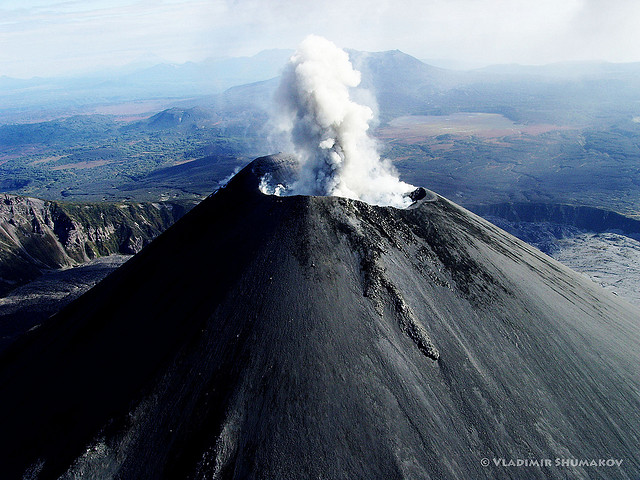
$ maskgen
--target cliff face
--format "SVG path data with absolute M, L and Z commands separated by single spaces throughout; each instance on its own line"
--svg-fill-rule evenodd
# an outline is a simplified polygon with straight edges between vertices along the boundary
M 4 194 L 0 198 L 0 295 L 19 285 L 39 276 L 42 271 L 81 264 L 97 257 L 116 253 L 125 254 L 134 254 L 183 215 L 192 205 L 184 203 L 161 202 L 157 203 L 81 204 L 61 203 Z
M 633 237 L 640 237 L 640 219 L 622 215 L 616 212 L 591 207 L 560 204 L 526 203 L 504 203 L 489 205 L 472 205 L 467 208 L 479 215 L 489 217 L 497 217 L 512 222 L 549 222 L 554 224 L 563 225 L 594 232 L 619 231 L 628 236 Z

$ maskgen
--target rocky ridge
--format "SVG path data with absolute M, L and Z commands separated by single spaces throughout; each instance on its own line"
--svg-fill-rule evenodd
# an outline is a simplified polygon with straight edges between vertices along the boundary
M 0 198 L 0 295 L 39 276 L 43 271 L 79 265 L 98 257 L 113 254 L 134 254 L 183 215 L 192 205 L 184 202 L 79 204 L 48 201 L 41 199 L 2 194 Z

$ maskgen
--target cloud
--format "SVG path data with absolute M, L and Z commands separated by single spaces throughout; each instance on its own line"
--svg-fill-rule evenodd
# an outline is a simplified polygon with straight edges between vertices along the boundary
M 573 51 L 575 56 L 586 58 L 595 58 L 613 61 L 640 61 L 640 30 L 636 24 L 640 16 L 640 3 L 635 1 L 619 0 L 604 1 L 600 0 L 582 0 L 578 9 L 560 40 L 560 44 Z
M 227 8 L 225 2 L 134 2 L 129 1 L 95 2 L 68 2 L 52 5 L 36 5 L 5 11 L 0 26 L 0 43 L 13 47 L 0 50 L 0 65 L 21 72 L 18 76 L 31 76 L 25 74 L 73 73 L 90 65 L 120 65 L 130 62 L 147 53 L 155 53 L 172 61 L 184 61 L 195 56 L 205 57 L 212 51 L 206 39 L 211 23 L 209 19 L 225 18 Z M 12 73 L 0 71 L 0 75 Z
M 301 39 L 312 33 L 331 39 L 339 46 L 368 51 L 399 49 L 419 58 L 451 58 L 479 63 L 542 63 L 566 60 L 600 59 L 622 61 L 640 61 L 640 34 L 635 22 L 640 16 L 640 3 L 623 0 L 328 0 L 269 0 L 89 0 L 85 1 L 5 0 L 0 8 L 0 74 L 18 75 L 60 73 L 96 65 L 123 64 L 150 53 L 177 62 L 224 56 L 250 55 L 267 48 L 294 48 Z

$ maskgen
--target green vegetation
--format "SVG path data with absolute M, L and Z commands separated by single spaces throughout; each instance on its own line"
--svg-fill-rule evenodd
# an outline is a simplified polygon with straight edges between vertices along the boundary
M 82 116 L 34 124 L 0 126 L 0 191 L 51 199 L 102 200 L 150 199 L 190 196 L 199 196 L 210 193 L 219 180 L 229 175 L 236 165 L 240 165 L 259 153 L 255 151 L 256 138 L 246 134 L 245 129 L 212 119 L 206 113 L 183 124 L 184 115 L 167 118 L 166 111 L 147 120 L 128 124 L 115 121 L 113 117 L 98 115 Z M 178 189 L 162 190 L 157 189 L 138 191 L 131 186 L 155 170 L 189 162 L 211 154 L 221 154 L 236 158 L 235 164 L 223 171 L 211 171 L 211 180 L 205 191 L 185 192 Z

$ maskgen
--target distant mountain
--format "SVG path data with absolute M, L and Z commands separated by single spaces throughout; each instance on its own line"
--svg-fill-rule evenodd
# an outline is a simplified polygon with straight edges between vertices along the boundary
M 264 80 L 278 76 L 289 58 L 293 52 L 288 50 L 268 50 L 251 57 L 243 57 L 206 60 L 202 62 L 188 62 L 180 65 L 170 64 L 161 64 L 148 68 L 132 72 L 124 76 L 110 80 L 110 84 L 115 87 L 134 90 L 143 89 L 167 96 L 207 95 L 221 92 L 233 86 Z
M 636 432 L 640 430 L 640 377 L 640 311 L 496 227 L 430 191 L 418 190 L 411 208 L 374 207 L 358 201 L 334 197 L 264 196 L 257 187 L 267 172 L 278 182 L 296 171 L 288 156 L 259 158 L 88 293 L 7 349 L 0 357 L 0 463 L 7 478 L 328 478 L 398 478 L 483 479 L 564 478 L 633 479 L 640 471 Z M 556 465 L 519 467 L 502 466 L 500 459 L 622 459 L 620 466 L 568 468 Z
M 184 109 L 182 108 L 174 107 L 162 111 L 154 115 L 149 118 L 125 127 L 125 130 L 141 128 L 153 131 L 160 130 L 190 130 L 207 127 L 210 127 L 221 121 L 221 117 L 213 111 L 206 110 L 200 107 L 196 107 Z
M 49 109 L 76 112 L 84 105 L 96 105 L 157 98 L 186 98 L 216 94 L 233 86 L 265 80 L 278 76 L 292 52 L 287 50 L 267 50 L 250 57 L 211 59 L 200 62 L 189 62 L 182 64 L 167 64 L 128 66 L 76 77 L 60 78 L 36 78 L 24 80 L 0 76 L 0 111 L 6 118 L 30 118 L 26 111 L 36 109 L 45 112 Z
M 504 75 L 535 76 L 542 77 L 571 79 L 575 79 L 583 77 L 624 76 L 637 76 L 640 72 L 640 63 L 619 63 L 597 62 L 565 62 L 543 65 L 528 65 L 512 64 L 494 65 L 474 70 L 476 72 Z
M 356 69 L 360 70 L 362 74 L 360 89 L 368 90 L 374 98 L 372 106 L 378 110 L 383 121 L 401 115 L 433 113 L 440 106 L 435 106 L 433 99 L 458 86 L 471 82 L 475 77 L 465 72 L 452 71 L 433 67 L 397 50 L 393 51 L 371 53 L 349 50 L 350 59 Z M 246 114 L 251 112 L 255 115 L 272 111 L 275 107 L 274 96 L 279 84 L 279 77 L 267 80 L 233 87 L 220 94 L 204 98 L 192 99 L 184 102 L 179 105 L 186 108 L 203 105 L 227 115 Z M 371 96 L 356 99 L 361 103 L 369 103 Z
M 357 96 L 358 102 L 371 104 L 377 109 L 382 123 L 402 115 L 444 115 L 459 112 L 497 113 L 519 123 L 551 123 L 563 125 L 586 125 L 617 121 L 637 114 L 634 106 L 640 98 L 640 64 L 561 64 L 536 67 L 518 66 L 498 66 L 468 71 L 451 70 L 434 67 L 400 51 L 362 52 L 350 50 L 349 54 L 354 67 L 362 72 L 361 88 L 369 91 L 375 99 L 365 95 Z M 212 99 L 212 103 L 218 105 L 233 105 L 236 100 L 243 104 L 243 109 L 264 110 L 272 107 L 264 104 L 271 99 L 279 81 L 272 80 L 233 88 Z M 243 95 L 236 95 L 239 88 Z
M 503 65 L 468 71 L 453 71 L 429 66 L 399 51 L 372 54 L 352 53 L 353 61 L 363 71 L 363 86 L 371 88 L 379 102 L 383 120 L 396 116 L 413 114 L 438 115 L 465 112 L 499 113 L 517 122 L 530 123 L 586 124 L 631 116 L 636 111 L 630 106 L 640 100 L 640 64 L 574 63 L 533 66 Z
M 350 51 L 350 58 L 356 69 L 360 70 L 362 74 L 361 87 L 373 92 L 377 100 L 383 119 L 389 119 L 401 115 L 433 113 L 434 97 L 441 95 L 445 92 L 471 81 L 470 75 L 464 72 L 448 70 L 427 65 L 419 60 L 398 50 L 372 53 Z
M 371 53 L 350 50 L 349 54 L 354 65 L 363 72 L 362 87 L 371 90 L 377 100 L 383 122 L 402 115 L 437 115 L 464 112 L 500 113 L 517 122 L 548 122 L 566 124 L 587 123 L 636 113 L 633 106 L 640 97 L 640 64 L 574 63 L 537 66 L 501 65 L 468 71 L 452 70 L 431 66 L 397 50 Z M 269 50 L 250 57 L 216 59 L 180 64 L 162 64 L 115 69 L 86 77 L 19 80 L 0 77 L 0 111 L 7 118 L 24 116 L 26 110 L 37 108 L 67 109 L 74 112 L 82 110 L 81 106 L 121 103 L 144 99 L 174 99 L 178 102 L 191 99 L 189 106 L 214 104 L 236 114 L 241 110 L 236 101 L 253 110 L 264 110 L 277 84 L 277 78 L 292 52 L 287 50 Z

